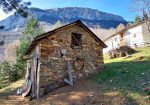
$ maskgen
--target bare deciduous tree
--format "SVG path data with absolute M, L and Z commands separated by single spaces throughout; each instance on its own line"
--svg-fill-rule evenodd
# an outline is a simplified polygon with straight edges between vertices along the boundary
M 150 34 L 150 0 L 130 0 L 132 1 L 132 5 L 130 6 L 132 6 L 132 10 L 135 11 L 139 12 L 142 16 L 144 21 L 145 21 L 147 25 L 148 31 Z
M 9 13 L 10 12 L 15 11 L 21 15 L 21 16 L 26 17 L 27 17 L 28 13 L 27 15 L 27 11 L 24 10 L 28 8 L 27 7 L 32 3 L 30 2 L 24 2 L 21 0 L 0 0 L 0 9 L 2 9 L 5 13 Z M 4 29 L 6 27 L 4 26 L 0 26 L 0 29 Z
M 30 2 L 24 2 L 21 0 L 0 0 L 0 9 L 1 9 L 6 13 L 8 13 L 14 10 L 20 14 L 21 16 L 26 17 L 27 17 L 27 12 L 24 10 L 28 7 L 27 6 L 31 4 Z

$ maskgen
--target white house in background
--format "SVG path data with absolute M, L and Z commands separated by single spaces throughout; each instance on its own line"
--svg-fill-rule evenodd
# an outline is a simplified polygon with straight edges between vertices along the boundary
M 147 29 L 147 26 L 145 22 L 143 22 L 143 23 L 130 26 L 127 27 L 112 35 L 103 41 L 105 42 L 105 43 L 108 47 L 104 49 L 104 53 L 107 53 L 109 50 L 117 48 L 122 45 L 126 45 L 135 48 L 133 47 L 145 46 L 146 44 L 150 44 L 150 34 Z

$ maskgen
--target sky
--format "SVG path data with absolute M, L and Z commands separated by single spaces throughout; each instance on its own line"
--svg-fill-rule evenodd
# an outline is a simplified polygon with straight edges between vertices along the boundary
M 31 7 L 35 7 L 43 9 L 57 8 L 68 7 L 86 7 L 94 9 L 98 9 L 100 11 L 111 13 L 122 16 L 126 21 L 133 21 L 135 16 L 138 14 L 139 13 L 137 13 L 130 8 L 133 6 L 131 0 L 22 0 L 25 1 L 31 1 L 32 4 Z M 1 11 L 0 9 L 0 20 L 2 20 L 6 18 L 7 17 L 13 13 L 7 14 L 3 13 L 2 9 Z

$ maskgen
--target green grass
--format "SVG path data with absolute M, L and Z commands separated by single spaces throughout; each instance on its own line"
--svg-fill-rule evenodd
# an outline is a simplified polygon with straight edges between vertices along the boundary
M 121 92 L 121 93 L 129 103 L 131 103 L 131 99 L 133 99 L 135 100 L 137 104 L 134 105 L 147 105 L 149 104 L 145 98 L 147 95 L 147 93 L 143 91 L 143 88 L 148 87 L 150 87 L 150 47 L 146 47 L 144 48 L 140 48 L 136 49 L 137 51 L 137 53 L 133 54 L 130 58 L 126 58 L 124 57 L 113 59 L 109 59 L 107 54 L 104 56 L 105 62 L 105 66 L 103 70 L 103 71 L 100 72 L 92 77 L 92 80 L 97 83 L 102 87 L 102 91 L 105 93 L 116 92 Z M 142 60 L 138 61 L 137 58 L 139 57 L 141 56 L 145 57 Z M 146 83 L 146 85 L 143 85 L 143 83 Z
M 4 87 L 5 88 L 0 89 L 0 105 L 1 105 L 1 103 L 8 101 L 8 100 L 12 94 L 13 95 L 16 94 L 17 90 L 17 88 L 21 88 L 22 87 L 24 83 L 24 79 L 20 79 L 22 80 L 18 80 L 18 81 L 13 83 L 8 86 Z M 9 101 L 7 105 L 15 105 L 13 104 L 10 102 Z M 17 103 L 17 105 L 18 105 L 18 104 Z
M 0 88 L 0 93 L 6 94 L 4 93 L 8 94 L 10 93 L 10 94 L 17 91 L 16 90 L 16 89 L 22 87 L 24 83 L 24 79 L 20 79 L 22 80 L 17 80 L 19 81 L 15 82 L 8 86 L 1 89 Z

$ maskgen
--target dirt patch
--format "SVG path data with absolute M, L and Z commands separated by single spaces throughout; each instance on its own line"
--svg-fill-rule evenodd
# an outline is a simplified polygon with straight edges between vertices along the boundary
M 123 98 L 120 94 L 116 93 L 114 94 L 112 93 L 111 95 L 107 94 L 102 94 L 101 89 L 101 87 L 88 80 L 83 80 L 76 83 L 72 86 L 65 86 L 50 93 L 46 96 L 38 100 L 34 100 L 29 103 L 32 105 L 122 105 L 123 103 Z

